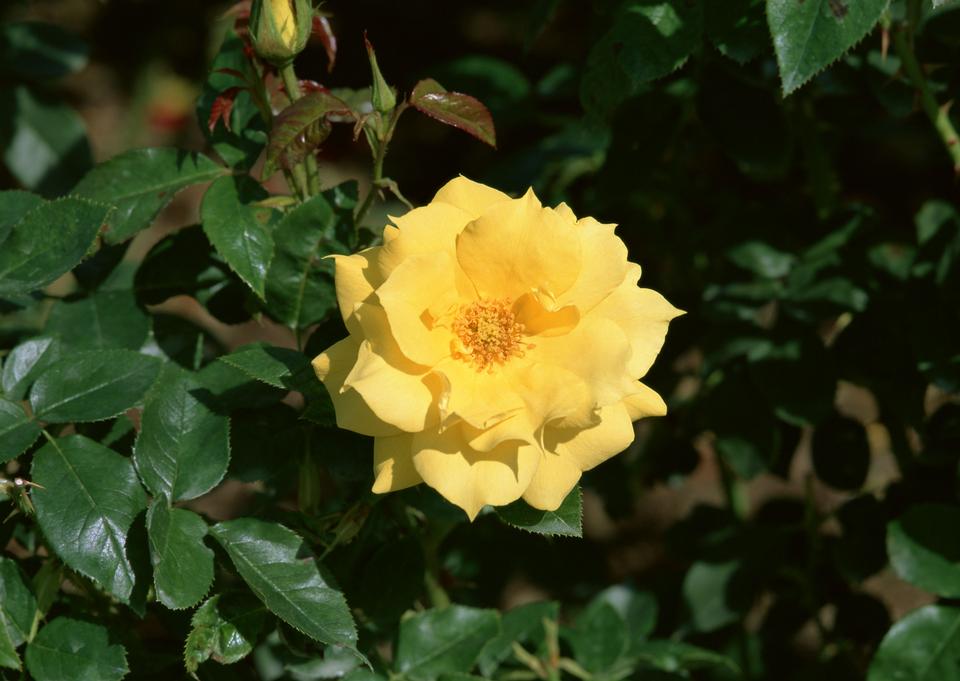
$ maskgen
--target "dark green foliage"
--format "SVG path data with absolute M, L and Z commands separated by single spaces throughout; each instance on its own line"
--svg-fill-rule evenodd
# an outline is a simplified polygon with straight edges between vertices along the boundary
M 296 63 L 305 97 L 291 104 L 291 79 L 250 57 L 242 21 L 226 32 L 209 66 L 187 48 L 209 44 L 201 32 L 218 10 L 176 2 L 94 3 L 84 40 L 65 28 L 31 20 L 34 2 L 4 4 L 0 29 L 0 606 L 0 678 L 74 681 L 157 680 L 538 681 L 949 681 L 960 678 L 960 214 L 956 209 L 958 45 L 960 2 L 947 0 L 597 0 L 592 3 L 324 3 L 316 19 L 314 43 Z M 371 439 L 338 428 L 330 396 L 316 378 L 312 357 L 346 336 L 334 286 L 334 258 L 377 244 L 388 216 L 425 202 L 458 172 L 518 196 L 532 186 L 546 206 L 566 202 L 577 215 L 613 223 L 648 285 L 683 309 L 645 382 L 666 398 L 669 415 L 640 422 L 630 450 L 588 472 L 556 511 L 538 511 L 521 500 L 482 514 L 472 523 L 426 486 L 374 496 Z M 110 73 L 139 118 L 146 78 L 131 80 L 141 53 L 197 85 L 196 119 L 203 133 L 118 130 L 106 141 L 95 120 L 97 74 Z M 342 35 L 336 71 L 322 71 L 337 53 L 330 29 L 366 27 L 378 49 L 373 76 L 357 34 Z M 122 148 L 131 139 L 164 139 L 187 145 L 129 149 L 94 165 L 91 152 Z M 373 158 L 373 182 L 357 178 Z

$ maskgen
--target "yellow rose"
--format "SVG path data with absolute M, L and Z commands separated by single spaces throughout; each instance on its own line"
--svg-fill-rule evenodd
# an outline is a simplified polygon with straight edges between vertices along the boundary
M 312 365 L 332 396 L 339 426 L 374 437 L 374 492 L 385 493 L 425 482 L 473 518 L 484 505 L 504 505 L 521 498 L 538 509 L 555 510 L 585 472 L 624 449 L 634 440 L 633 420 L 667 412 L 661 396 L 641 383 L 663 344 L 669 321 L 681 313 L 655 291 L 637 287 L 641 267 L 627 260 L 627 249 L 610 226 L 589 218 L 578 219 L 566 205 L 544 208 L 531 190 L 519 200 L 460 176 L 445 185 L 428 205 L 411 211 L 383 230 L 383 245 L 336 259 L 337 300 L 350 335 L 315 358 Z
M 250 34 L 255 50 L 260 57 L 278 66 L 288 63 L 306 47 L 312 28 L 312 18 L 313 14 L 309 0 L 254 0 L 251 8 L 250 25 Z

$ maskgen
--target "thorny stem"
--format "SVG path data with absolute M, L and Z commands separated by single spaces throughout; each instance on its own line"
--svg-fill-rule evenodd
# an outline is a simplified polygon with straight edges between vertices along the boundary
M 955 172 L 960 173 L 960 139 L 948 115 L 949 103 L 941 108 L 931 89 L 924 71 L 917 58 L 914 48 L 913 34 L 918 12 L 910 12 L 911 20 L 909 25 L 899 30 L 893 29 L 893 45 L 900 59 L 903 70 L 920 95 L 921 106 L 941 138 L 946 149 L 952 159 Z M 911 8 L 917 7 L 917 3 L 912 3 Z
M 302 182 L 305 189 L 305 196 L 310 196 L 319 192 L 319 186 L 318 169 L 316 159 L 311 151 L 304 161 L 293 168 L 294 177 L 301 176 L 298 181 Z M 302 98 L 302 92 L 292 62 L 278 69 L 288 97 L 292 103 Z

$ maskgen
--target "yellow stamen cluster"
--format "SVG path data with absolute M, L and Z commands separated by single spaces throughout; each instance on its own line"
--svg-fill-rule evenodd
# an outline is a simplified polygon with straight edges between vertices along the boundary
M 522 357 L 527 346 L 522 341 L 524 326 L 517 322 L 508 300 L 479 300 L 465 306 L 461 306 L 452 324 L 452 330 L 459 341 L 454 350 L 453 357 L 469 362 L 479 371 L 486 369 L 492 373 L 494 364 L 502 365 L 512 357 Z

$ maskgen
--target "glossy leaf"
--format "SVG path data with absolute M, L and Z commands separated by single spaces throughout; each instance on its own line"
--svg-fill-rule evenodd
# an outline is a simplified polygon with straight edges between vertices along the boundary
M 434 681 L 445 673 L 469 671 L 473 667 L 485 645 L 500 632 L 499 616 L 497 612 L 452 604 L 444 608 L 425 611 L 406 618 L 400 624 L 395 661 L 396 670 L 410 681 Z
M 571 645 L 577 663 L 589 672 L 602 676 L 619 676 L 625 668 L 629 668 L 630 662 L 626 655 L 631 642 L 623 619 L 611 604 L 602 600 L 595 600 L 578 616 L 574 626 L 565 632 L 565 636 Z
M 87 65 L 88 48 L 81 39 L 58 26 L 50 23 L 30 22 L 11 22 L 0 27 L 0 71 L 21 78 L 40 80 L 59 78 L 83 69 Z
M 729 658 L 721 654 L 679 641 L 660 640 L 643 642 L 637 648 L 638 660 L 645 666 L 667 672 L 684 672 L 684 676 L 691 671 L 716 668 L 725 670 L 739 676 L 740 670 L 737 664 Z
M 35 442 L 40 433 L 40 426 L 26 415 L 22 407 L 18 404 L 0 398 L 0 463 L 4 463 L 18 456 Z
M 211 185 L 204 197 L 201 210 L 204 231 L 212 244 L 234 272 L 263 300 L 267 274 L 274 253 L 274 242 L 271 234 L 276 215 L 272 209 L 251 205 L 267 196 L 265 190 L 253 180 L 246 176 L 222 177 Z
M 252 378 L 278 388 L 303 391 L 310 388 L 310 385 L 317 382 L 308 358 L 302 353 L 291 349 L 272 346 L 262 343 L 253 343 L 242 347 L 234 352 L 219 358 L 223 362 L 243 372 Z
M 887 548 L 892 568 L 900 578 L 926 591 L 949 598 L 960 598 L 960 538 L 955 531 L 960 518 L 960 508 L 941 504 L 921 504 L 913 507 L 887 527 Z
M 506 506 L 497 508 L 496 512 L 503 521 L 515 527 L 539 534 L 578 537 L 582 537 L 582 495 L 578 485 L 567 496 L 556 511 L 543 511 L 532 507 L 520 500 Z
M 278 225 L 274 233 L 276 252 L 268 273 L 266 284 L 266 298 L 268 309 L 272 316 L 292 329 L 301 329 L 322 320 L 337 306 L 334 285 L 332 260 L 323 260 L 324 256 L 336 253 L 345 253 L 346 249 L 337 240 L 338 216 L 323 195 L 317 195 L 288 212 Z
M 694 628 L 699 631 L 713 631 L 738 620 L 749 604 L 749 600 L 741 596 L 738 588 L 734 587 L 740 575 L 739 562 L 714 563 L 696 562 L 687 572 L 682 586 L 684 601 L 691 614 Z
M 33 209 L 43 204 L 44 200 L 39 196 L 28 191 L 11 190 L 0 192 L 0 245 L 5 240 L 12 230 L 15 224 Z
M 214 552 L 205 546 L 203 540 L 207 533 L 207 524 L 200 516 L 186 509 L 169 507 L 167 499 L 161 496 L 155 498 L 147 513 L 146 522 L 157 597 L 167 608 L 180 609 L 192 607 L 206 595 L 213 581 Z
M 25 86 L 13 86 L 0 90 L 0 149 L 8 169 L 24 187 L 48 197 L 59 196 L 67 192 L 93 164 L 83 119 L 72 108 L 42 92 Z
M 118 681 L 127 675 L 126 651 L 122 645 L 111 641 L 110 633 L 105 626 L 64 617 L 58 617 L 44 626 L 26 649 L 25 658 L 27 668 L 35 681 Z
M 267 178 L 282 167 L 291 167 L 300 161 L 326 138 L 330 131 L 329 116 L 352 117 L 349 106 L 326 90 L 308 93 L 279 113 L 276 117 L 270 134 L 262 177 Z
M 300 537 L 284 526 L 251 518 L 244 518 L 221 523 L 211 528 L 210 533 L 227 552 L 240 575 L 268 609 L 297 630 L 322 643 L 354 648 L 357 640 L 356 629 L 349 609 L 341 592 L 332 586 L 309 549 Z
M 36 600 L 16 562 L 8 558 L 0 557 L 0 667 L 20 670 L 21 662 L 15 650 L 29 638 L 37 606 Z
M 443 123 L 464 131 L 492 147 L 496 147 L 496 134 L 492 117 L 484 104 L 470 95 L 448 91 L 436 81 L 432 79 L 425 79 L 416 84 L 410 96 L 410 104 L 419 111 Z
M 805 2 L 794 0 L 768 0 L 767 5 L 767 19 L 777 57 L 783 93 L 789 95 L 843 55 L 848 50 L 862 40 L 876 25 L 889 0 L 862 0 L 858 2 L 846 2 L 842 0 L 809 0 Z
M 37 379 L 30 392 L 30 403 L 35 415 L 42 420 L 55 423 L 97 421 L 114 417 L 137 404 L 153 383 L 163 365 L 159 359 L 127 350 L 117 349 L 81 352 L 66 355 L 49 366 Z
M 122 242 L 150 225 L 163 207 L 167 205 L 179 191 L 189 186 L 214 180 L 228 171 L 203 155 L 173 148 L 149 148 L 128 151 L 96 166 L 74 187 L 73 194 L 116 207 L 110 218 L 104 237 L 109 244 Z
M 50 337 L 40 337 L 23 342 L 12 349 L 7 357 L 0 374 L 0 386 L 5 394 L 10 400 L 19 401 L 24 397 L 33 381 L 38 375 L 59 358 L 61 351 L 61 346 L 58 340 Z
M 130 460 L 95 442 L 80 435 L 72 435 L 49 442 L 34 455 L 31 473 L 33 482 L 43 487 L 31 493 L 38 523 L 51 547 L 68 566 L 95 581 L 122 602 L 127 602 L 133 590 L 135 575 L 126 552 L 127 534 L 137 514 L 146 507 L 146 496 Z
M 25 293 L 44 287 L 77 265 L 89 251 L 110 211 L 108 206 L 77 198 L 66 198 L 38 205 L 17 222 L 0 249 L 0 295 Z
M 136 350 L 142 347 L 148 337 L 150 324 L 148 316 L 137 304 L 132 292 L 124 290 L 116 291 L 102 290 L 89 297 L 73 302 L 58 301 L 51 309 L 44 333 L 61 338 L 61 345 L 72 350 L 82 350 L 120 348 Z
M 251 596 L 243 594 L 217 594 L 201 605 L 194 614 L 191 623 L 191 630 L 185 645 L 184 658 L 187 671 L 192 674 L 196 672 L 200 664 L 209 659 L 225 665 L 236 663 L 251 653 L 268 614 L 262 603 Z
M 960 678 L 960 660 L 956 653 L 960 643 L 960 608 L 935 605 L 930 605 L 913 611 L 895 624 L 884 637 L 871 663 L 867 677 L 868 681 L 951 681 Z
M 141 420 L 141 428 L 135 444 L 133 459 L 143 482 L 154 495 L 163 495 L 174 501 L 193 499 L 209 491 L 221 481 L 226 473 L 230 458 L 228 417 L 216 410 L 204 393 L 204 386 L 198 378 L 174 364 L 166 366 L 146 397 Z

